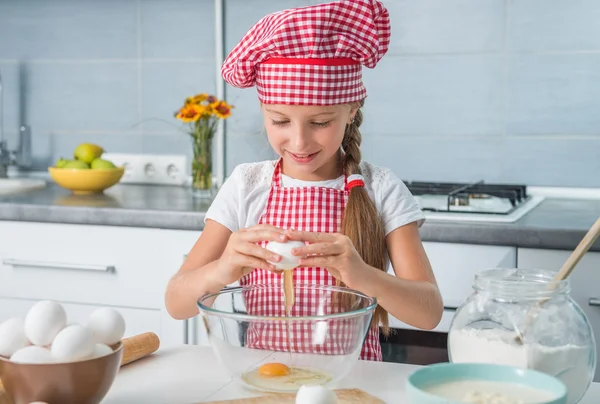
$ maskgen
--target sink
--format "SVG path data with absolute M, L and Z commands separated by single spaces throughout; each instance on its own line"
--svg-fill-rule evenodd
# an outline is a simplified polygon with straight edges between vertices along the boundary
M 6 195 L 38 189 L 44 188 L 46 186 L 46 182 L 41 179 L 17 178 L 4 178 L 0 180 L 0 195 Z

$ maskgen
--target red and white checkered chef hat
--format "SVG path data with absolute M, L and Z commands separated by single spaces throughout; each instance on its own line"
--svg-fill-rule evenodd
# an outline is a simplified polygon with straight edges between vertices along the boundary
M 230 53 L 222 65 L 222 75 L 226 82 L 236 87 L 244 88 L 256 85 L 260 101 L 266 104 L 324 105 L 340 104 L 358 101 L 366 97 L 366 90 L 362 81 L 361 65 L 373 69 L 389 48 L 391 30 L 388 11 L 379 0 L 344 0 L 312 6 L 285 10 L 265 16 L 252 27 Z

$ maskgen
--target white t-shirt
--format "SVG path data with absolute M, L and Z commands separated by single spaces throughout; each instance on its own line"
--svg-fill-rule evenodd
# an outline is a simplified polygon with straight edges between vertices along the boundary
M 223 225 L 233 232 L 257 225 L 267 203 L 274 169 L 277 161 L 265 161 L 238 165 L 223 184 L 205 215 L 205 219 L 211 219 Z M 409 223 L 417 221 L 419 227 L 424 223 L 425 217 L 418 204 L 406 186 L 391 170 L 378 167 L 363 161 L 361 165 L 362 174 L 365 180 L 365 188 L 373 201 L 383 220 L 386 235 L 398 228 Z M 282 186 L 287 187 L 318 186 L 339 189 L 344 189 L 344 175 L 336 179 L 316 182 L 297 180 L 282 174 Z

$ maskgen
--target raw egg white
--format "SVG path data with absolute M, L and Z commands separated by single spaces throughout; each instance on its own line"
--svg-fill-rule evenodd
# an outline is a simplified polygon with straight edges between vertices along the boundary
M 24 327 L 25 335 L 32 344 L 39 346 L 47 346 L 51 344 L 57 334 L 66 326 L 67 318 L 65 310 L 59 303 L 52 301 L 40 301 L 30 308 L 25 318 Z
M 121 314 L 115 309 L 108 307 L 104 307 L 96 310 L 90 315 L 87 326 L 92 332 L 95 342 L 100 344 L 111 345 L 120 341 L 124 334 L 125 330 L 125 322 Z
M 54 340 L 51 347 L 51 352 L 56 362 L 69 362 L 89 358 L 94 352 L 95 345 L 92 333 L 89 329 L 80 325 L 74 324 L 67 327 L 60 331 Z
M 54 361 L 50 351 L 46 348 L 37 346 L 27 346 L 15 352 L 9 359 L 13 362 L 19 363 L 34 364 L 38 364 L 53 363 Z
M 98 357 L 107 355 L 113 352 L 113 350 L 108 346 L 104 344 L 95 344 L 94 351 L 93 349 L 92 357 Z
M 316 385 L 302 385 L 296 395 L 296 404 L 337 404 L 338 400 L 336 394 L 332 391 L 322 386 Z
M 291 270 L 295 268 L 299 265 L 299 261 L 301 257 L 295 256 L 291 253 L 292 249 L 305 246 L 305 243 L 301 241 L 289 241 L 285 243 L 270 241 L 265 248 L 270 251 L 281 256 L 282 258 L 279 262 L 275 262 L 267 261 L 273 265 L 277 268 L 283 270 Z
M 25 334 L 23 318 L 11 318 L 0 324 L 0 356 L 8 358 L 20 349 L 29 345 L 30 344 Z

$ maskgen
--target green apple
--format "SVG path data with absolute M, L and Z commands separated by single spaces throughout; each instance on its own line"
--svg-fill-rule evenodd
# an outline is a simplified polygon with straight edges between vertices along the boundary
M 91 166 L 92 169 L 113 169 L 117 167 L 110 161 L 101 159 L 100 159 L 99 158 L 92 161 Z
M 68 160 L 62 167 L 62 168 L 69 169 L 88 169 L 90 168 L 88 164 L 80 160 Z

